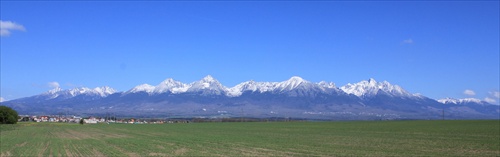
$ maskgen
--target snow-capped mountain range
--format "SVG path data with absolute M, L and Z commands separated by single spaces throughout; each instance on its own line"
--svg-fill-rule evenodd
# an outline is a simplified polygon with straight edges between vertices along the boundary
M 340 88 L 343 91 L 349 94 L 353 94 L 359 97 L 371 97 L 377 95 L 379 91 L 382 91 L 387 93 L 393 96 L 398 96 L 407 97 L 418 96 L 413 94 L 412 94 L 397 85 L 393 85 L 386 81 L 380 82 L 375 81 L 374 79 L 370 78 L 369 80 L 360 82 L 355 84 L 350 84 L 350 83 Z
M 102 97 L 106 97 L 109 95 L 116 93 L 116 90 L 107 86 L 102 86 L 104 87 L 97 87 L 93 89 L 87 88 L 86 87 L 76 88 L 65 90 L 64 90 L 59 87 L 57 87 L 44 93 L 40 94 L 40 96 L 44 96 L 49 98 L 47 99 L 62 98 L 69 98 L 81 95 L 85 95 Z
M 237 97 L 246 92 L 254 92 L 263 93 L 267 92 L 280 93 L 300 88 L 303 90 L 318 91 L 329 92 L 327 91 L 343 92 L 361 97 L 368 97 L 375 96 L 380 91 L 386 92 L 394 96 L 402 96 L 407 97 L 418 96 L 408 92 L 399 86 L 397 85 L 393 85 L 386 81 L 382 82 L 378 82 L 372 79 L 353 84 L 348 84 L 339 88 L 332 82 L 327 82 L 323 81 L 316 83 L 310 82 L 298 76 L 294 76 L 285 81 L 279 82 L 264 82 L 246 81 L 229 88 L 223 85 L 217 80 L 209 75 L 198 81 L 187 84 L 175 80 L 171 78 L 167 79 L 155 86 L 144 84 L 139 85 L 123 93 L 123 95 L 134 93 L 144 92 L 150 95 L 162 94 L 167 93 L 172 94 L 176 94 L 194 92 L 203 92 L 207 94 L 224 95 L 231 97 Z M 54 90 L 59 91 L 63 91 L 59 88 Z M 54 93 L 52 90 L 47 93 Z
M 59 98 L 69 98 L 81 95 L 89 95 L 93 96 L 106 97 L 112 94 L 119 93 L 124 95 L 143 92 L 151 95 L 166 94 L 196 93 L 222 95 L 230 97 L 236 97 L 240 96 L 245 92 L 251 92 L 266 93 L 264 92 L 281 93 L 300 88 L 305 91 L 338 92 L 342 92 L 346 94 L 351 94 L 363 99 L 376 96 L 380 92 L 388 93 L 392 96 L 407 97 L 424 97 L 419 94 L 413 94 L 405 90 L 397 85 L 393 85 L 387 81 L 379 82 L 372 78 L 353 84 L 349 83 L 339 88 L 332 82 L 327 82 L 323 81 L 316 83 L 310 82 L 298 76 L 294 76 L 285 81 L 279 82 L 264 82 L 246 81 L 229 88 L 223 85 L 216 79 L 209 75 L 200 80 L 192 83 L 186 84 L 176 80 L 169 78 L 154 86 L 147 84 L 142 84 L 124 92 L 118 92 L 114 89 L 108 86 L 98 87 L 92 89 L 85 87 L 76 88 L 65 90 L 58 87 L 41 94 L 41 96 L 46 96 L 50 99 Z M 474 103 L 487 104 L 487 102 L 472 98 L 456 99 L 450 98 L 436 100 L 443 104 L 455 104 Z
M 35 96 L 2 102 L 2 105 L 12 106 L 23 113 L 39 113 L 56 112 L 61 110 L 92 114 L 107 112 L 120 112 L 124 114 L 176 114 L 180 116 L 198 116 L 217 115 L 221 113 L 229 114 L 233 116 L 254 116 L 258 117 L 273 116 L 290 116 L 329 119 L 335 118 L 348 119 L 371 119 L 375 118 L 402 119 L 431 119 L 441 117 L 442 111 L 446 110 L 450 117 L 459 118 L 490 118 L 498 117 L 500 110 L 497 105 L 492 105 L 480 100 L 471 98 L 465 99 L 456 99 L 450 98 L 435 100 L 426 97 L 420 94 L 414 94 L 407 91 L 398 85 L 394 85 L 386 81 L 380 82 L 370 79 L 356 83 L 338 87 L 332 82 L 323 81 L 316 83 L 308 81 L 298 76 L 294 76 L 287 80 L 280 82 L 266 82 L 246 81 L 231 87 L 224 86 L 216 79 L 209 75 L 200 80 L 188 84 L 169 78 L 156 85 L 142 84 L 124 92 L 118 92 L 114 89 L 106 86 L 91 89 L 84 87 L 65 90 L 56 88 Z
M 479 99 L 473 98 L 465 98 L 461 99 L 449 98 L 446 98 L 437 100 L 439 102 L 443 104 L 465 104 L 469 103 L 482 104 L 489 104 L 485 101 L 483 101 Z

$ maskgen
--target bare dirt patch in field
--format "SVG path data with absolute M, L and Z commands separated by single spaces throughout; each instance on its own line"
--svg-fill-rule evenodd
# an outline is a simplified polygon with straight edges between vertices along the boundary
M 22 147 L 28 143 L 26 142 L 24 142 L 20 144 L 17 144 L 14 146 L 18 147 Z
M 169 156 L 167 154 L 163 153 L 149 153 L 148 156 Z
M 247 156 L 266 156 L 271 154 L 267 151 L 261 151 L 257 150 L 254 148 L 240 148 L 236 149 L 236 150 L 240 151 L 242 155 Z
M 9 152 L 11 151 L 5 151 L 7 152 L 2 152 L 0 155 L 2 157 L 9 157 L 13 155 Z
M 66 156 L 71 157 L 76 156 L 72 154 L 71 151 L 65 148 L 65 150 Z
M 282 151 L 264 148 L 247 147 L 241 146 L 237 148 L 233 148 L 233 149 L 241 152 L 243 156 L 302 156 L 306 154 L 302 154 L 293 152 Z
M 50 144 L 50 142 L 49 142 L 44 146 L 43 147 L 41 151 L 38 156 L 41 157 L 43 157 L 44 152 L 47 150 Z
M 165 149 L 165 147 L 161 145 L 157 145 L 157 148 L 161 149 Z
M 130 157 L 139 157 L 141 156 L 135 153 L 130 153 L 132 152 L 128 153 L 125 153 Z
M 95 149 L 92 149 L 94 150 L 91 152 L 93 152 L 93 156 L 98 157 L 105 157 L 107 156 Z
M 180 149 L 176 149 L 174 152 L 175 155 L 182 155 L 189 151 L 187 148 L 178 148 Z

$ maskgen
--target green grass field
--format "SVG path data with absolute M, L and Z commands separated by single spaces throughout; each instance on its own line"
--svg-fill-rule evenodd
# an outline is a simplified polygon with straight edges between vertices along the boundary
M 500 156 L 500 121 L 495 120 L 487 121 L 372 121 L 350 122 L 266 122 L 228 123 L 153 124 L 101 124 L 87 125 L 55 123 L 20 123 L 16 125 L 0 125 L 1 135 L 1 156 L 169 156 Z

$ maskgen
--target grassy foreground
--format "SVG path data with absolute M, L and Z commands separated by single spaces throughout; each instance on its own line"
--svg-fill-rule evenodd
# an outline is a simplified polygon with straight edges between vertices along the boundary
M 1 134 L 0 149 L 1 157 L 8 156 L 307 156 L 453 156 L 500 156 L 500 121 L 496 120 L 488 121 L 390 121 L 336 122 L 276 122 L 218 123 L 162 124 L 101 124 L 89 125 L 50 123 L 22 123 L 15 125 L 0 125 Z

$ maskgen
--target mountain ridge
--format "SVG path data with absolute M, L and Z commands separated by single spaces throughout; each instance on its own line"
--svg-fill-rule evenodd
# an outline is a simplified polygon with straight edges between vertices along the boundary
M 253 116 L 257 117 L 282 116 L 291 116 L 307 118 L 332 119 L 432 119 L 439 118 L 442 111 L 447 110 L 450 117 L 459 118 L 496 118 L 500 112 L 499 106 L 480 101 L 467 101 L 467 103 L 451 103 L 460 101 L 456 99 L 438 100 L 431 99 L 420 94 L 414 94 L 407 91 L 398 85 L 394 85 L 386 81 L 378 82 L 372 78 L 355 83 L 339 87 L 332 82 L 321 81 L 316 83 L 308 81 L 298 76 L 294 76 L 287 80 L 279 82 L 257 82 L 252 80 L 243 82 L 231 87 L 224 86 L 216 79 L 209 75 L 200 80 L 187 84 L 170 78 L 166 79 L 155 86 L 147 84 L 138 85 L 126 91 L 118 92 L 112 88 L 106 86 L 93 88 L 94 89 L 84 87 L 64 90 L 60 88 L 55 88 L 41 94 L 29 97 L 2 102 L 7 105 L 12 106 L 22 112 L 29 113 L 41 113 L 54 112 L 63 110 L 81 113 L 93 114 L 107 112 L 120 112 L 124 114 L 146 114 L 189 116 Z M 380 117 L 376 116 L 387 115 Z
M 320 90 L 324 91 L 331 89 L 337 92 L 343 92 L 346 94 L 352 94 L 363 99 L 375 96 L 381 91 L 389 94 L 393 96 L 416 97 L 426 97 L 418 93 L 413 94 L 405 90 L 401 87 L 397 85 L 393 85 L 386 81 L 378 82 L 372 78 L 355 83 L 349 83 L 341 87 L 337 87 L 334 82 L 330 82 L 322 81 L 315 83 L 306 80 L 298 76 L 293 76 L 289 79 L 281 82 L 256 82 L 252 80 L 243 82 L 232 87 L 227 87 L 223 85 L 216 79 L 209 74 L 200 80 L 188 84 L 177 81 L 172 78 L 168 78 L 161 82 L 155 86 L 147 84 L 140 84 L 126 91 L 119 92 L 112 88 L 107 86 L 97 87 L 93 89 L 86 87 L 82 87 L 70 89 L 63 89 L 59 87 L 52 89 L 35 96 L 50 95 L 52 99 L 62 95 L 67 96 L 77 96 L 83 94 L 92 94 L 104 97 L 116 93 L 121 93 L 124 95 L 140 92 L 144 92 L 151 95 L 167 93 L 174 94 L 178 94 L 188 92 L 198 92 L 206 89 L 211 90 L 215 90 L 217 95 L 223 94 L 230 97 L 238 97 L 244 92 L 258 92 L 262 93 L 267 92 L 282 92 L 295 89 L 301 85 L 312 85 L 312 88 L 319 87 Z M 434 99 L 443 104 L 458 104 L 467 102 L 484 103 L 488 103 L 479 99 L 471 98 L 465 98 L 461 99 L 451 98 L 445 98 L 441 99 Z

